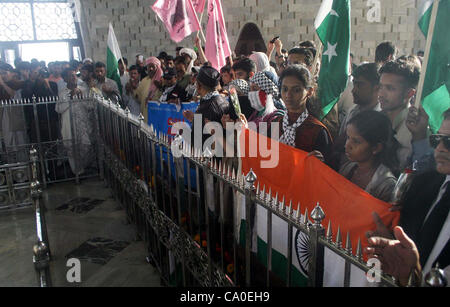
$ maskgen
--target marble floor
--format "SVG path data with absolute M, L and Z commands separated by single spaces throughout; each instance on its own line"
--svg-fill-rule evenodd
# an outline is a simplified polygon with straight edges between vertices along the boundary
M 94 179 L 82 181 L 79 185 L 71 182 L 52 185 L 45 190 L 42 198 L 48 209 L 46 216 L 52 259 L 50 267 L 53 286 L 62 287 L 160 287 L 160 276 L 154 267 L 146 262 L 146 250 L 144 242 L 136 240 L 134 226 L 127 223 L 124 211 L 112 197 L 109 189 L 105 187 L 104 182 Z M 34 287 L 38 285 L 32 259 L 32 247 L 36 242 L 36 230 L 34 212 L 30 207 L 16 211 L 0 212 L 0 287 L 18 286 L 23 287 Z M 81 268 L 81 283 L 69 283 L 66 276 L 69 269 L 66 262 L 71 258 L 76 258 L 80 260 Z

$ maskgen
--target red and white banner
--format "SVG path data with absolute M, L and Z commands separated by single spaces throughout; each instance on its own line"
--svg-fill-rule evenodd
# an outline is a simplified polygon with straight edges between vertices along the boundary
M 225 25 L 222 8 L 220 0 L 208 0 L 208 19 L 206 38 L 205 54 L 207 59 L 215 69 L 219 70 L 226 65 L 226 58 L 231 56 L 231 50 L 229 44 L 228 37 Z
M 165 25 L 169 33 L 172 40 L 178 43 L 188 36 L 192 33 L 200 30 L 200 25 L 191 0 L 157 0 L 152 7 L 153 10 Z

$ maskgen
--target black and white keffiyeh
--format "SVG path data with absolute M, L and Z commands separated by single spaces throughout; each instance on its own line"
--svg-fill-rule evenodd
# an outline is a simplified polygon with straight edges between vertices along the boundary
M 279 96 L 279 90 L 277 84 L 273 81 L 266 75 L 269 72 L 257 72 L 250 80 L 251 83 L 255 83 L 262 90 L 268 94 L 273 96 L 275 98 Z
M 280 139 L 280 142 L 287 145 L 294 147 L 295 147 L 296 131 L 296 129 L 302 125 L 307 118 L 308 118 L 309 114 L 307 110 L 305 110 L 293 125 L 289 125 L 289 121 L 288 114 L 286 113 L 283 119 L 283 134 Z
M 229 85 L 230 87 L 233 86 L 235 87 L 238 93 L 238 95 L 247 96 L 250 90 L 250 89 L 249 85 L 247 81 L 242 79 L 236 79 L 232 81 L 231 81 Z
M 219 96 L 220 95 L 218 91 L 213 91 L 211 92 L 210 92 L 207 94 L 202 98 L 201 99 L 202 101 L 206 101 L 216 96 Z

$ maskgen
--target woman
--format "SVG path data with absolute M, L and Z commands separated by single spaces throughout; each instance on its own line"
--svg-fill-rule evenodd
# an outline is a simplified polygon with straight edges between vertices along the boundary
M 347 129 L 347 141 L 345 147 L 346 155 L 349 160 L 340 170 L 340 174 L 372 195 L 377 198 L 387 202 L 391 200 L 393 191 L 397 180 L 393 174 L 396 173 L 399 163 L 397 160 L 396 150 L 397 144 L 394 138 L 391 122 L 387 116 L 377 111 L 364 111 L 350 120 Z
M 276 75 L 277 73 L 275 69 L 270 65 L 270 62 L 268 57 L 265 53 L 261 52 L 253 52 L 253 53 L 249 58 L 253 61 L 254 61 L 257 67 L 257 72 L 262 72 L 269 71 Z
M 280 78 L 282 100 L 286 106 L 287 112 L 280 120 L 280 142 L 296 148 L 310 153 L 316 156 L 323 158 L 324 162 L 328 164 L 330 160 L 332 143 L 332 138 L 327 128 L 318 119 L 319 115 L 314 109 L 311 103 L 314 93 L 314 80 L 308 69 L 302 65 L 293 65 L 286 68 L 283 72 Z

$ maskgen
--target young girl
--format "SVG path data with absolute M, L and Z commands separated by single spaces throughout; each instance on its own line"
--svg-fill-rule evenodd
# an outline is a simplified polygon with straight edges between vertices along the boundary
M 391 200 L 393 190 L 396 183 L 396 178 L 394 174 L 397 170 L 399 164 L 397 160 L 396 149 L 397 145 L 393 135 L 393 131 L 391 123 L 387 116 L 377 111 L 365 111 L 352 118 L 347 127 L 347 138 L 345 149 L 349 162 L 343 165 L 339 173 L 372 195 L 377 198 L 387 202 Z
M 280 78 L 281 90 L 282 99 L 287 109 L 286 115 L 279 120 L 280 124 L 280 142 L 310 153 L 315 156 L 323 158 L 325 163 L 329 163 L 331 154 L 332 138 L 327 128 L 318 119 L 318 115 L 311 104 L 314 93 L 314 85 L 313 78 L 308 69 L 302 65 L 293 65 L 286 68 L 283 72 Z

